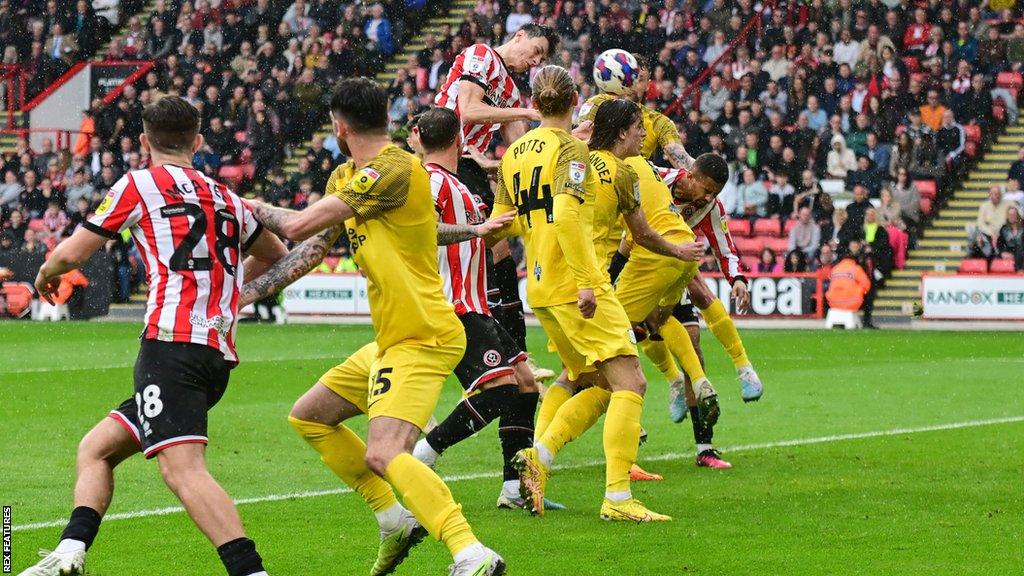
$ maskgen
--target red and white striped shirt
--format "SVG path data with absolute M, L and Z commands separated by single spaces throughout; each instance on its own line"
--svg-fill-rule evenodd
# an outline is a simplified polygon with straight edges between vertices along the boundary
M 468 241 L 438 247 L 438 266 L 446 296 L 454 305 L 456 314 L 460 316 L 468 312 L 490 315 L 486 297 L 487 287 L 485 268 L 486 260 L 484 239 L 474 238 Z M 486 206 L 459 181 L 456 176 L 437 164 L 427 163 L 425 167 L 430 176 L 431 187 L 439 222 L 450 224 L 477 224 L 483 222 Z
M 465 49 L 456 59 L 443 85 L 439 90 L 435 98 L 435 104 L 440 107 L 445 107 L 453 110 L 461 117 L 458 105 L 459 83 L 464 80 L 478 84 L 484 91 L 483 102 L 490 106 L 501 108 L 514 108 L 523 106 L 519 90 L 501 57 L 491 47 L 484 44 L 476 44 Z M 469 125 L 463 123 L 463 135 L 467 147 L 471 147 L 481 153 L 485 152 L 492 137 L 492 133 L 500 128 L 499 124 L 486 123 Z
M 743 273 L 734 243 L 728 228 L 728 217 L 721 201 L 716 197 L 712 203 L 702 199 L 689 202 L 676 201 L 678 209 L 687 223 L 694 232 L 705 237 L 712 248 L 719 262 L 720 269 L 730 284 L 743 277 Z M 656 167 L 658 174 L 669 188 L 672 188 L 679 179 L 689 176 L 690 172 L 684 169 Z
M 114 239 L 128 228 L 146 265 L 149 289 L 143 339 L 202 344 L 220 350 L 228 361 L 237 362 L 234 341 L 239 294 L 243 281 L 242 253 L 257 237 L 261 228 L 252 213 L 235 193 L 196 170 L 170 165 L 129 172 L 114 185 L 93 216 L 85 225 L 91 231 Z

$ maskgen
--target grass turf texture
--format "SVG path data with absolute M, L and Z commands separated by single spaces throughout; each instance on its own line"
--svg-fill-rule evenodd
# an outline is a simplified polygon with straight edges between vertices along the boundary
M 493 507 L 500 485 L 500 454 L 494 426 L 443 455 L 438 469 L 443 476 L 488 474 L 492 476 L 449 483 L 480 539 L 506 556 L 510 574 L 1000 574 L 1015 573 L 1024 562 L 1021 487 L 1024 422 L 727 452 L 728 447 L 1024 415 L 1019 376 L 1024 365 L 1024 340 L 1016 333 L 979 334 L 887 331 L 844 333 L 745 330 L 743 336 L 767 389 L 758 404 L 742 405 L 731 364 L 709 333 L 703 335 L 710 376 L 719 387 L 724 409 L 715 440 L 736 468 L 720 473 L 694 467 L 691 424 L 672 425 L 665 410 L 666 384 L 645 360 L 650 383 L 644 421 L 651 439 L 640 451 L 640 461 L 667 478 L 663 483 L 634 483 L 634 492 L 654 510 L 675 516 L 673 523 L 641 526 L 600 522 L 597 515 L 603 489 L 600 425 L 563 451 L 556 464 L 573 468 L 555 472 L 548 494 L 570 508 L 539 519 Z M 64 518 L 70 512 L 75 446 L 95 421 L 129 395 L 138 325 L 0 323 L 1 504 L 12 506 L 14 527 Z M 340 488 L 340 484 L 284 420 L 291 404 L 325 370 L 372 337 L 368 326 L 243 326 L 238 330 L 242 365 L 234 371 L 228 393 L 212 413 L 208 456 L 213 473 L 235 499 Z M 349 493 L 244 504 L 239 511 L 273 575 L 366 574 L 375 554 L 378 528 L 361 499 Z M 222 575 L 216 553 L 183 512 L 105 522 L 90 553 L 89 572 L 96 575 Z M 120 467 L 112 514 L 178 505 L 159 478 L 156 463 L 135 457 Z M 54 547 L 61 527 L 14 531 L 14 573 L 34 561 L 36 549 Z M 444 546 L 429 539 L 412 553 L 398 574 L 442 574 L 450 560 Z M 540 364 L 556 367 L 539 329 L 530 329 L 531 345 Z M 435 413 L 442 419 L 458 397 L 460 387 L 451 379 Z M 354 428 L 363 435 L 366 420 L 355 420 Z

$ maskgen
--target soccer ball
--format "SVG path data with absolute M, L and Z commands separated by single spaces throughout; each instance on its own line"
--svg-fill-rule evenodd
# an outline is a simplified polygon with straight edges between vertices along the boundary
M 639 74 L 639 66 L 636 59 L 629 52 L 619 49 L 609 49 L 602 53 L 596 58 L 593 70 L 593 78 L 596 85 L 602 92 L 618 96 L 624 94 L 634 83 Z

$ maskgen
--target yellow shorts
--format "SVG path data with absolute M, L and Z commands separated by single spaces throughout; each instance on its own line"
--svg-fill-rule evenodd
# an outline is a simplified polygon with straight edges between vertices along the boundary
M 699 267 L 698 262 L 684 262 L 674 258 L 661 256 L 648 252 L 635 251 L 622 271 L 617 282 L 615 294 L 631 323 L 636 324 L 646 319 L 649 314 L 661 306 L 673 306 L 679 302 L 687 286 L 696 275 Z
M 366 413 L 370 419 L 381 416 L 391 417 L 412 423 L 423 430 L 432 415 L 444 383 L 461 359 L 465 349 L 465 333 L 461 331 L 445 342 L 432 346 L 417 344 L 399 344 L 389 347 L 379 358 L 377 344 L 372 342 L 364 346 L 339 365 L 327 371 L 319 380 L 322 384 Z
M 533 309 L 534 313 L 549 337 L 567 370 L 570 380 L 576 380 L 582 373 L 594 371 L 594 364 L 618 356 L 638 356 L 637 349 L 630 322 L 612 292 L 597 296 L 597 309 L 593 318 L 584 320 L 575 303 L 570 303 Z

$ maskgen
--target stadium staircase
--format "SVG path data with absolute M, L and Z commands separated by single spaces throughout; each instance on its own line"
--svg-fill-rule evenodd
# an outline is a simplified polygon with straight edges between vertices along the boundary
M 967 228 L 975 223 L 979 204 L 987 200 L 990 186 L 1005 184 L 1009 166 L 1017 157 L 1017 151 L 1024 143 L 1024 115 L 1013 125 L 1009 126 L 1004 133 L 997 137 L 991 149 L 958 186 L 948 203 L 925 230 L 915 249 L 908 251 L 905 270 L 894 270 L 892 276 L 877 296 L 874 312 L 876 319 L 887 321 L 910 321 L 915 305 L 920 301 L 921 274 L 925 272 L 956 272 L 967 254 Z
M 446 10 L 428 19 L 418 34 L 410 38 L 399 50 L 395 52 L 386 64 L 384 71 L 376 75 L 376 79 L 384 85 L 389 85 L 395 79 L 398 70 L 404 67 L 408 62 L 410 57 L 415 55 L 425 47 L 424 38 L 429 33 L 439 34 L 444 24 L 450 24 L 454 30 L 462 23 L 462 14 L 476 6 L 475 0 L 453 0 Z M 284 162 L 283 168 L 286 174 L 296 169 L 299 156 L 312 145 L 307 141 L 295 148 L 295 153 Z M 316 133 L 325 137 L 331 135 L 331 123 L 325 122 Z

